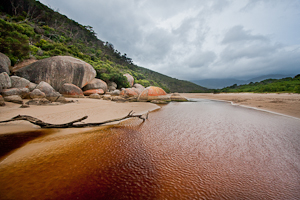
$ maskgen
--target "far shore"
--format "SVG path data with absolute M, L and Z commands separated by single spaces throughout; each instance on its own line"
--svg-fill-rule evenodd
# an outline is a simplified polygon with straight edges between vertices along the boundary
M 300 118 L 300 94 L 284 93 L 221 93 L 217 94 L 209 93 L 182 93 L 181 95 L 187 98 L 196 98 L 203 99 L 220 100 L 227 101 L 231 102 L 236 105 L 240 105 L 259 109 L 273 112 L 294 117 Z

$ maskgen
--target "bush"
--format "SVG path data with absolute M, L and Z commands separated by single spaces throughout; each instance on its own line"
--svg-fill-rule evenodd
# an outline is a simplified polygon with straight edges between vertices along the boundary
M 0 36 L 1 34 L 0 43 L 0 52 L 1 52 L 7 55 L 11 60 L 13 66 L 17 62 L 29 57 L 30 48 L 29 45 L 29 37 L 25 34 L 22 32 L 26 32 L 25 28 L 20 25 L 7 22 L 1 19 L 0 20 Z
M 149 87 L 151 85 L 149 81 L 147 80 L 135 80 L 135 84 L 136 83 L 143 85 L 145 87 Z

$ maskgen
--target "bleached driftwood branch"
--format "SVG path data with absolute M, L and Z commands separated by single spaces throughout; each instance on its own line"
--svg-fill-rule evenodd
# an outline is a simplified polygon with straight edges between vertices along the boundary
M 72 121 L 68 123 L 60 124 L 52 124 L 44 122 L 41 120 L 31 116 L 25 115 L 19 115 L 8 120 L 2 121 L 0 121 L 0 123 L 4 123 L 8 122 L 21 120 L 28 121 L 31 123 L 41 127 L 42 128 L 77 128 L 90 127 L 94 127 L 102 125 L 113 122 L 119 121 L 130 118 L 135 118 L 133 117 L 139 118 L 143 120 L 143 123 L 148 117 L 148 112 L 145 119 L 142 115 L 134 115 L 134 112 L 130 110 L 129 114 L 124 117 L 115 119 L 109 120 L 103 122 L 91 123 L 76 124 L 74 123 L 80 122 L 88 118 L 88 116 L 85 116 L 79 119 Z

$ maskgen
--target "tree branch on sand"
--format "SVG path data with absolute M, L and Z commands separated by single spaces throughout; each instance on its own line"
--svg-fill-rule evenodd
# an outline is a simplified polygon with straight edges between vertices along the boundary
M 79 119 L 72 121 L 68 123 L 60 124 L 52 124 L 44 122 L 41 120 L 31 116 L 25 115 L 19 115 L 12 118 L 8 120 L 2 121 L 0 121 L 0 123 L 4 123 L 8 122 L 21 120 L 28 121 L 31 123 L 41 127 L 42 128 L 77 128 L 90 127 L 94 127 L 102 125 L 113 122 L 119 121 L 130 118 L 135 118 L 133 117 L 139 118 L 143 120 L 143 123 L 147 118 L 148 120 L 148 113 L 146 114 L 146 118 L 145 118 L 141 115 L 134 115 L 134 112 L 130 110 L 129 114 L 124 117 L 115 119 L 109 120 L 103 122 L 93 123 L 88 123 L 76 124 L 74 123 L 80 122 L 88 118 L 88 116 L 85 116 Z

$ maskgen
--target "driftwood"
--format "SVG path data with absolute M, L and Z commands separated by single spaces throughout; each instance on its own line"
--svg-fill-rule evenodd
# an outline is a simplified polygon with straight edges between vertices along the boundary
M 132 111 L 126 116 L 121 118 L 109 120 L 103 122 L 95 123 L 88 123 L 76 124 L 74 123 L 80 122 L 88 118 L 88 116 L 85 116 L 79 119 L 72 121 L 68 123 L 60 124 L 52 124 L 44 122 L 43 121 L 31 116 L 25 115 L 19 115 L 8 120 L 2 121 L 0 121 L 0 123 L 4 123 L 13 121 L 24 120 L 41 127 L 42 128 L 74 128 L 93 127 L 98 126 L 113 122 L 119 121 L 130 118 L 135 118 L 133 117 L 139 118 L 143 120 L 143 123 L 147 118 L 148 120 L 148 113 L 146 114 L 146 118 L 145 118 L 141 115 L 134 115 L 133 111 Z

